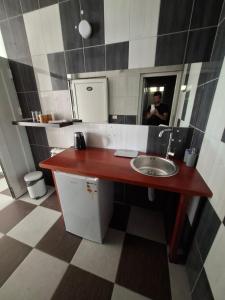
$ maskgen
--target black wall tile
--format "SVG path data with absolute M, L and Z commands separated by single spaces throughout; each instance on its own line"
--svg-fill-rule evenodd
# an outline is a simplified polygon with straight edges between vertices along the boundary
M 106 45 L 106 70 L 113 70 L 128 69 L 129 46 L 129 42 L 122 42 L 124 43 L 120 43 L 110 44 Z
M 120 124 L 136 124 L 136 119 L 137 119 L 136 115 L 116 115 L 117 117 L 115 120 L 113 117 L 114 115 L 109 115 L 109 123 Z
M 181 119 L 179 118 L 177 119 L 177 123 L 176 127 L 180 127 L 180 125 Z
M 165 132 L 161 138 L 158 137 L 159 133 L 164 128 L 155 126 L 149 126 L 148 143 L 147 148 L 147 152 L 150 153 L 154 153 L 160 155 L 165 155 L 167 150 L 169 135 L 169 133 Z M 191 138 L 192 136 L 193 130 L 189 128 L 174 127 L 173 130 L 173 137 L 174 141 L 172 143 L 171 147 L 171 151 L 175 151 L 175 157 L 181 159 L 183 159 L 185 149 L 190 147 Z
M 83 44 L 82 43 L 82 39 L 78 31 L 78 29 L 75 29 L 75 26 L 78 26 L 80 21 L 80 11 L 79 0 L 72 0 L 64 2 L 63 2 L 59 4 L 61 23 L 62 27 L 62 31 L 64 46 L 65 50 L 75 49 L 80 48 L 82 48 Z
M 18 98 L 20 107 L 22 112 L 22 116 L 23 118 L 27 118 L 31 117 L 27 102 L 25 93 L 19 93 L 17 94 Z
M 9 60 L 9 64 L 13 77 L 14 84 L 17 92 L 23 92 L 24 90 L 22 82 L 23 80 L 20 74 L 19 69 L 19 63 L 15 61 L 11 60 Z
M 35 10 L 39 8 L 39 0 L 20 0 L 22 8 L 23 13 L 25 13 Z
M 204 137 L 204 133 L 196 129 L 194 129 L 191 143 L 191 147 L 196 149 L 196 152 L 199 153 L 200 153 L 201 148 Z
M 4 1 L 6 12 L 8 17 L 18 16 L 18 15 L 22 14 L 20 3 L 20 1 L 18 0 L 8 0 Z
M 175 1 L 167 0 L 161 0 L 160 13 L 158 29 L 158 34 L 163 34 L 175 32 L 188 30 L 190 22 L 191 12 L 192 8 L 193 0 L 173 0 Z
M 48 61 L 51 78 L 51 79 L 53 90 L 65 90 L 69 87 L 67 86 L 66 71 L 64 55 L 64 52 L 60 52 L 58 53 L 48 54 L 47 57 L 48 57 Z
M 209 201 L 207 201 L 202 214 L 196 234 L 196 238 L 199 249 L 203 262 L 204 262 L 206 258 L 214 240 L 221 223 L 221 222 Z
M 51 148 L 44 146 L 35 145 L 31 145 L 31 149 L 33 156 L 36 168 L 44 173 L 45 182 L 50 185 L 53 185 L 53 182 L 51 172 L 45 169 L 41 169 L 39 166 L 39 162 L 43 161 L 44 160 L 49 158 L 50 156 L 50 152 Z
M 224 40 L 225 32 L 225 21 L 223 21 L 218 27 L 217 33 L 215 39 L 211 57 L 210 61 L 208 62 L 203 63 L 198 85 L 208 81 L 219 77 L 220 72 L 225 54 L 225 38 Z
M 83 49 L 78 49 L 80 50 L 75 50 L 67 51 L 65 52 L 66 64 L 66 68 L 68 73 L 70 74 L 77 73 L 81 73 L 85 71 L 84 66 L 84 62 Z
M 58 0 L 39 0 L 40 6 L 41 8 L 44 7 L 58 3 Z
M 112 228 L 119 230 L 126 231 L 129 218 L 130 210 L 130 206 L 122 204 L 116 203 L 114 203 L 114 209 L 112 218 L 109 226 Z
M 86 72 L 102 71 L 105 70 L 105 46 L 97 46 L 95 47 L 86 48 L 84 49 L 85 57 L 85 68 Z
M 225 3 L 223 3 L 223 5 L 220 17 L 220 22 L 222 22 L 224 20 L 225 16 Z
M 191 28 L 197 28 L 206 27 L 210 26 L 217 25 L 222 7 L 223 1 L 224 0 L 216 0 L 218 1 L 212 0 L 206 0 L 208 1 L 200 0 L 196 0 L 194 4 L 193 14 L 192 17 Z
M 46 129 L 44 128 L 32 127 L 27 130 L 27 131 L 29 139 L 31 145 L 48 146 L 48 142 L 46 133 Z
M 221 140 L 221 141 L 225 143 L 225 130 L 224 128 L 223 134 Z
M 81 8 L 84 12 L 84 15 L 81 17 L 89 21 L 92 27 L 92 34 L 89 39 L 84 39 L 84 47 L 104 44 L 105 40 L 104 39 L 104 0 L 81 0 Z
M 16 94 L 18 95 L 19 102 L 22 112 L 24 118 L 28 118 L 32 117 L 31 112 L 32 111 L 41 111 L 40 100 L 38 94 L 38 92 L 22 92 L 24 93 L 20 93 Z
M 0 0 L 0 20 L 6 19 L 7 18 L 4 2 L 4 0 Z
M 123 115 L 116 115 L 117 117 L 116 119 L 112 117 L 115 115 L 109 115 L 109 123 L 118 124 L 124 124 L 125 122 L 125 116 Z
M 219 27 L 218 25 L 218 28 L 216 36 L 215 43 L 213 49 L 211 61 L 219 61 L 223 60 L 225 53 L 225 38 L 224 40 L 225 32 L 225 21 L 223 21 Z
M 198 277 L 203 266 L 203 263 L 198 249 L 196 243 L 195 239 L 192 244 L 192 246 L 190 250 L 186 265 L 186 268 L 189 282 L 191 290 L 192 290 L 197 278 Z
M 208 82 L 208 83 L 198 87 L 197 90 L 194 103 L 190 124 L 199 129 L 203 131 L 205 131 L 213 100 L 218 80 L 213 80 L 215 81 Z
M 185 119 L 187 109 L 189 96 L 190 96 L 190 91 L 187 91 L 185 95 L 185 98 L 183 107 L 181 119 L 184 121 Z
M 200 30 L 190 31 L 188 40 L 186 57 L 184 62 L 189 63 L 200 62 L 209 61 L 210 59 L 212 49 L 216 31 L 216 27 L 213 28 L 203 29 Z
M 33 67 L 32 67 L 30 58 L 29 57 L 19 61 L 14 61 L 10 60 L 9 62 L 10 68 L 12 72 L 14 82 L 15 86 L 17 92 L 36 91 L 37 91 L 37 89 L 35 77 Z
M 184 54 L 186 45 L 187 37 L 187 32 L 183 32 L 183 33 L 174 34 L 162 36 L 159 36 L 157 39 L 156 57 L 155 61 L 155 65 L 158 66 L 162 66 L 178 64 L 182 64 L 184 60 Z
M 31 111 L 41 111 L 40 99 L 39 98 L 38 92 L 27 92 L 23 93 L 25 94 L 28 107 L 30 114 L 31 117 Z
M 206 300 L 214 300 L 214 298 L 208 281 L 204 268 L 203 269 L 194 289 L 192 293 L 192 299 L 195 300 L 203 299 Z
M 136 115 L 125 115 L 125 124 L 136 124 Z
M 198 85 L 201 85 L 211 80 L 218 78 L 221 68 L 222 64 L 222 60 L 218 61 L 214 61 L 204 62 L 203 61 L 200 74 L 198 82 Z
M 174 140 L 171 145 L 171 151 L 175 153 L 175 157 L 183 160 L 185 149 L 190 148 L 190 146 L 192 138 L 193 133 L 193 129 L 189 128 L 182 127 L 178 128 L 174 127 L 173 130 L 173 140 Z

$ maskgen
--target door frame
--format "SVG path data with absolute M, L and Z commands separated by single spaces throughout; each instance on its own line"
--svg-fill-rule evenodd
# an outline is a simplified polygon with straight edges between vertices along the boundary
M 142 73 L 140 77 L 139 92 L 138 111 L 137 120 L 137 124 L 142 125 L 143 109 L 144 84 L 144 80 L 145 78 L 154 77 L 163 77 L 176 75 L 176 81 L 174 91 L 173 99 L 170 114 L 169 126 L 174 126 L 174 125 L 178 103 L 180 91 L 181 83 L 183 71 L 183 65 L 178 65 L 176 66 L 167 67 L 163 68 L 159 68 L 159 70 L 153 70 L 153 72 L 143 73 Z

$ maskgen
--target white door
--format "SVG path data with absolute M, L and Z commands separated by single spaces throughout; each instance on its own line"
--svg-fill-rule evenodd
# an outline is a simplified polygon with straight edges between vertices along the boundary
M 19 104 L 12 78 L 7 59 L 0 58 L 0 158 L 9 186 L 14 197 L 17 198 L 26 192 L 26 186 L 23 179 L 24 175 L 28 172 L 35 169 L 30 147 L 25 128 L 13 125 L 12 124 L 12 120 L 16 120 L 21 119 Z
M 108 122 L 108 100 L 107 79 L 105 78 L 92 78 L 88 79 L 81 79 L 73 80 L 72 86 L 73 88 L 74 98 L 76 102 L 77 108 L 76 110 L 78 115 L 77 117 L 83 121 L 83 122 L 104 123 Z

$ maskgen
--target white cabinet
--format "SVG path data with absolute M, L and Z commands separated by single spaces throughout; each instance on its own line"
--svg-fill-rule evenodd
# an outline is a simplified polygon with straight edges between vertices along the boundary
M 72 80 L 71 86 L 72 90 L 73 102 L 73 109 L 75 118 L 82 120 L 82 122 L 103 123 L 108 123 L 108 91 L 107 78 L 89 78 L 87 79 L 78 79 Z
M 80 176 L 56 171 L 54 173 L 62 210 L 67 231 L 87 239 L 90 240 L 101 243 L 104 237 L 111 219 L 113 210 L 113 182 L 102 180 L 96 178 Z

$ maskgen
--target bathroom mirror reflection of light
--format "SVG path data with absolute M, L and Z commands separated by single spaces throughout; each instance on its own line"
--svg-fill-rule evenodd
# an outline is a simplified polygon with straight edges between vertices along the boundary
M 85 122 L 90 123 L 107 123 L 147 125 L 151 125 L 156 126 L 161 125 L 176 126 L 175 116 L 184 87 L 182 83 L 183 65 L 172 65 L 172 66 L 135 69 L 106 71 L 85 73 L 69 74 L 67 76 L 70 89 L 73 118 L 81 119 Z

